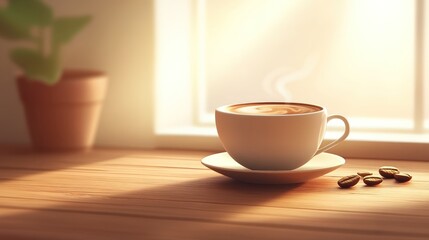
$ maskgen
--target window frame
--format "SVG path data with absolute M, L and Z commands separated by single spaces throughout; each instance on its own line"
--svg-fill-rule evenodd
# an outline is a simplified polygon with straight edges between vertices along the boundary
M 194 149 L 216 151 L 224 151 L 221 143 L 214 128 L 202 123 L 198 113 L 205 104 L 201 101 L 201 87 L 204 82 L 200 81 L 204 72 L 204 67 L 199 60 L 204 57 L 204 51 L 192 52 L 193 48 L 183 50 L 188 51 L 189 59 L 185 70 L 187 79 L 180 79 L 186 88 L 177 83 L 168 82 L 168 78 L 161 80 L 160 76 L 164 70 L 157 58 L 156 68 L 155 134 L 156 146 L 163 148 L 173 148 Z M 429 162 L 429 133 L 425 130 L 424 101 L 424 64 L 425 56 L 424 51 L 425 47 L 424 43 L 425 35 L 424 27 L 425 19 L 425 7 L 424 0 L 416 0 L 415 7 L 416 15 L 415 34 L 415 93 L 414 104 L 415 108 L 414 121 L 414 134 L 395 133 L 387 134 L 376 134 L 348 139 L 328 152 L 351 158 L 396 159 L 425 160 Z M 193 30 L 200 29 L 204 22 L 198 21 L 194 18 L 200 18 L 201 9 L 204 5 L 205 0 L 185 0 L 191 7 L 186 11 L 175 11 L 179 14 L 190 14 L 183 24 L 190 26 L 188 30 L 191 37 L 187 39 L 190 43 L 200 49 L 201 40 L 204 36 L 204 32 Z M 180 117 L 179 124 L 175 124 L 170 121 L 165 121 L 169 115 L 171 107 L 184 109 Z M 167 83 L 171 89 L 182 89 L 172 100 L 162 92 Z M 155 14 L 159 13 L 160 4 L 168 0 L 157 0 Z M 169 102 L 170 106 L 162 106 L 161 102 Z M 327 137 L 323 144 L 335 137 Z M 158 47 L 157 52 L 161 51 L 162 45 Z M 192 42 L 192 39 L 200 39 L 196 42 Z M 177 100 L 176 105 L 170 104 Z M 162 37 L 157 34 L 158 39 Z M 163 121 L 168 123 L 158 123 Z

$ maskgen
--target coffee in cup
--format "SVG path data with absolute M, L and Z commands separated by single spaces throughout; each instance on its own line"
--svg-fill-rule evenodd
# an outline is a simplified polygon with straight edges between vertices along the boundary
M 316 155 L 329 149 L 346 139 L 349 133 L 349 125 L 347 119 L 340 115 L 333 115 L 328 117 L 326 109 L 320 106 L 302 103 L 272 102 L 259 102 L 255 103 L 248 103 L 228 105 L 217 108 L 215 113 L 216 121 L 216 126 L 219 137 L 225 149 L 232 158 L 245 167 L 254 170 L 289 170 L 297 168 L 303 165 Z M 339 119 L 343 121 L 345 126 L 344 134 L 340 138 L 325 146 L 320 147 L 323 140 L 327 122 L 332 119 Z
M 308 113 L 323 110 L 316 106 L 304 104 L 280 103 L 247 103 L 245 104 L 239 104 L 230 106 L 226 108 L 226 111 L 233 113 L 242 114 L 248 114 L 253 115 L 251 114 L 264 115 L 278 115 L 293 114 L 297 114 Z

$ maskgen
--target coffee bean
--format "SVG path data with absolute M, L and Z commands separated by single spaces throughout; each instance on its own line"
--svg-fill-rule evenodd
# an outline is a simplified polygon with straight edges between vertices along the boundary
M 412 176 L 410 174 L 404 173 L 398 173 L 394 175 L 395 180 L 398 182 L 406 182 L 412 179 Z
M 357 172 L 358 175 L 362 177 L 362 178 L 366 176 L 373 175 L 373 173 L 369 172 Z
M 374 186 L 379 184 L 383 182 L 383 179 L 381 177 L 375 176 L 367 176 L 363 178 L 364 183 L 369 186 Z
M 399 173 L 399 171 L 396 167 L 388 166 L 383 166 L 379 168 L 379 171 L 380 175 L 381 175 L 386 178 L 394 178 L 394 175 Z
M 343 188 L 349 188 L 355 185 L 359 182 L 360 178 L 359 175 L 349 175 L 351 176 L 346 176 L 342 178 L 337 182 L 340 187 Z

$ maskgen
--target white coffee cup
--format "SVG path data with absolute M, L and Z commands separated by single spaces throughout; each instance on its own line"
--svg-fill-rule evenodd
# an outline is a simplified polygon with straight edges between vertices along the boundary
M 257 102 L 253 103 L 248 103 L 228 105 L 217 108 L 215 113 L 216 121 L 216 126 L 219 137 L 225 149 L 231 157 L 244 167 L 254 170 L 291 170 L 300 167 L 309 161 L 312 157 L 333 147 L 346 139 L 349 133 L 349 124 L 346 118 L 340 115 L 332 115 L 328 117 L 326 109 L 316 105 L 301 103 L 271 102 Z M 342 120 L 345 126 L 344 134 L 336 140 L 320 148 L 326 129 L 327 122 L 333 119 L 338 119 Z

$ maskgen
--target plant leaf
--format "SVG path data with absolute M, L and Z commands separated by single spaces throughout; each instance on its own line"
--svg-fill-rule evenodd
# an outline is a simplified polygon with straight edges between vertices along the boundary
M 55 84 L 59 79 L 61 73 L 61 69 L 58 58 L 49 57 L 45 57 L 38 52 L 34 50 L 25 48 L 18 48 L 11 51 L 11 57 L 15 64 L 17 64 L 25 72 L 26 76 L 32 79 L 36 80 L 41 81 L 49 85 Z
M 0 36 L 11 40 L 31 39 L 30 28 L 15 21 L 14 22 L 13 15 L 8 11 L 0 11 Z
M 9 3 L 7 7 L 0 10 L 0 36 L 4 37 L 4 38 L 13 40 L 28 39 L 32 39 L 31 32 L 31 28 L 35 26 L 44 27 L 52 24 L 53 18 L 53 13 L 50 7 L 45 4 L 40 0 L 9 0 Z
M 25 26 L 47 26 L 51 24 L 53 19 L 53 13 L 52 9 L 41 0 L 9 0 L 9 7 L 5 10 L 10 11 L 13 15 L 13 20 Z
M 91 18 L 90 16 L 79 16 L 77 17 L 63 17 L 55 19 L 53 25 L 53 42 L 54 46 L 58 47 L 62 44 L 69 42 L 74 36 L 76 34 L 82 29 L 90 22 Z

